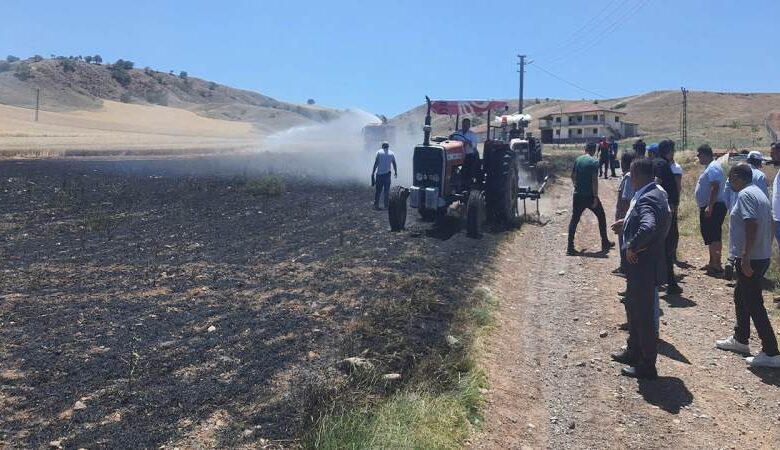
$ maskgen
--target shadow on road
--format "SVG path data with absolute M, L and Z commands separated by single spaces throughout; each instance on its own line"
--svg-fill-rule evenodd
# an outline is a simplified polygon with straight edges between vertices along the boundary
M 668 294 L 661 297 L 671 308 L 687 308 L 696 306 L 697 304 L 696 302 L 686 297 L 678 295 Z
M 662 339 L 659 339 L 658 348 L 658 353 L 667 357 L 674 360 L 690 365 L 691 363 L 674 345 Z
M 780 387 L 780 373 L 777 369 L 769 368 L 765 368 L 749 367 L 750 371 L 760 378 L 763 383 L 777 387 Z
M 647 402 L 673 414 L 679 414 L 681 408 L 692 403 L 694 396 L 687 388 L 681 379 L 674 377 L 660 377 L 654 380 L 640 380 L 638 387 L 639 392 Z

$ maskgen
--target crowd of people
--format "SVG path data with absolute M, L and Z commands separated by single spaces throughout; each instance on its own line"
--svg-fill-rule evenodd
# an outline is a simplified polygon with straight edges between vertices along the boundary
M 671 139 L 648 145 L 640 139 L 634 143 L 633 150 L 624 152 L 619 160 L 623 175 L 619 185 L 614 222 L 610 229 L 619 236 L 620 266 L 612 272 L 626 278 L 626 289 L 623 300 L 627 319 L 628 342 L 622 351 L 611 355 L 614 360 L 627 365 L 622 371 L 623 375 L 638 378 L 655 378 L 660 315 L 659 288 L 671 295 L 683 294 L 674 272 L 679 238 L 677 219 L 682 189 L 682 167 L 674 160 L 675 144 Z M 732 269 L 736 279 L 733 298 L 736 316 L 733 335 L 715 342 L 716 348 L 749 355 L 750 323 L 752 319 L 763 348 L 754 356 L 746 356 L 749 366 L 780 368 L 780 356 L 776 337 L 763 302 L 762 280 L 770 264 L 773 233 L 780 246 L 780 175 L 774 179 L 771 203 L 766 178 L 762 170 L 763 156 L 757 151 L 747 153 L 745 161 L 732 164 L 728 173 L 709 145 L 704 144 L 697 149 L 698 162 L 704 166 L 693 193 L 699 210 L 700 233 L 709 253 L 708 263 L 702 268 L 709 276 L 730 278 Z M 589 209 L 597 216 L 602 252 L 608 252 L 614 245 L 607 235 L 606 214 L 599 198 L 598 178 L 614 167 L 610 161 L 614 156 L 606 141 L 585 144 L 585 154 L 576 159 L 570 176 L 574 185 L 572 217 L 569 226 L 567 254 L 573 256 L 582 254 L 574 245 L 577 226 L 585 209 Z M 722 225 L 728 215 L 729 219 L 728 261 L 725 268 L 722 263 Z M 780 143 L 771 146 L 771 160 L 780 165 Z M 594 156 L 598 149 L 599 159 Z

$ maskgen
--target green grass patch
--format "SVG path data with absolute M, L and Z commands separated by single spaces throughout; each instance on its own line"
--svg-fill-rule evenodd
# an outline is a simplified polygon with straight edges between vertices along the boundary
M 461 448 L 472 427 L 479 427 L 484 423 L 481 411 L 484 401 L 482 391 L 487 385 L 486 375 L 478 366 L 477 357 L 481 350 L 483 338 L 494 322 L 493 315 L 499 301 L 488 288 L 480 287 L 475 289 L 470 303 L 456 315 L 451 331 L 451 336 L 458 336 L 458 341 L 449 342 L 442 351 L 437 352 L 419 363 L 415 373 L 405 387 L 386 397 L 364 402 L 360 406 L 346 405 L 321 418 L 303 444 L 306 448 L 329 449 L 452 449 Z
M 246 189 L 250 194 L 258 196 L 279 196 L 286 192 L 286 185 L 284 181 L 281 177 L 274 175 L 269 175 L 257 180 L 253 180 L 246 184 Z

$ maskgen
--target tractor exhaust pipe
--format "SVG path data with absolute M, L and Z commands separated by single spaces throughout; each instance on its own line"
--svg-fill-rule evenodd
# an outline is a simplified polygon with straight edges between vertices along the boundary
M 430 135 L 432 130 L 431 123 L 431 102 L 430 97 L 426 96 L 427 109 L 424 126 L 423 125 L 424 137 L 423 146 L 429 146 L 430 142 Z

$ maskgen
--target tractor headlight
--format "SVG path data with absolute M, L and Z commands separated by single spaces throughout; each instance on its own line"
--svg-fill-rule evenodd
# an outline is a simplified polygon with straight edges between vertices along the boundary
M 417 173 L 415 176 L 416 181 L 422 181 L 424 179 L 424 175 L 421 173 Z
M 431 181 L 437 183 L 441 180 L 440 179 L 439 175 L 433 174 L 435 175 L 429 175 L 428 178 Z

